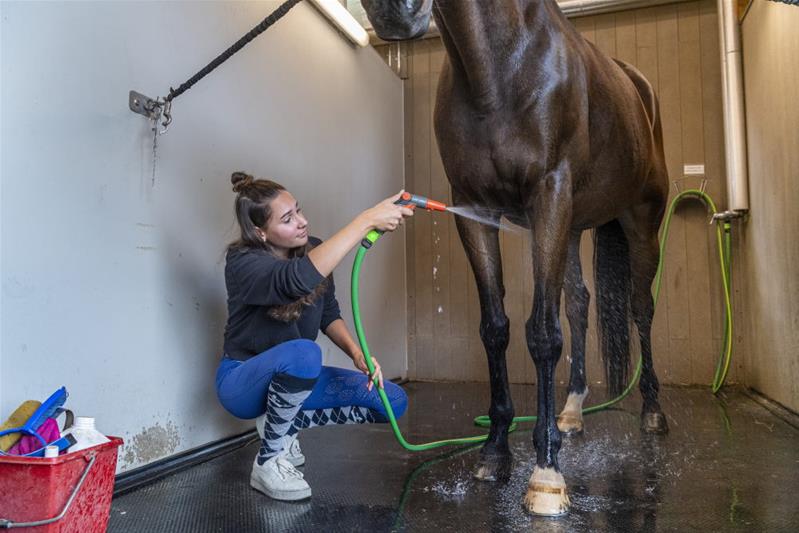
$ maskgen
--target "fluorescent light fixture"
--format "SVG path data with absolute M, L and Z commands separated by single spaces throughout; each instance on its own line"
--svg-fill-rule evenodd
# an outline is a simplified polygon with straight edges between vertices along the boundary
M 351 40 L 356 44 L 363 47 L 369 45 L 369 37 L 367 32 L 342 4 L 337 0 L 311 0 L 314 5 L 336 26 Z

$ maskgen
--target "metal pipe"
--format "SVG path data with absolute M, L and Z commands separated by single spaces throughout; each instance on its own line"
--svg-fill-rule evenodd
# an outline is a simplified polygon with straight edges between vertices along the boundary
M 572 17 L 586 16 L 619 11 L 656 6 L 665 4 L 676 3 L 688 0 L 558 0 L 558 4 L 561 9 L 567 16 Z
M 728 209 L 735 212 L 745 212 L 749 211 L 748 170 L 742 55 L 740 26 L 737 14 L 737 0 L 717 0 L 719 21 L 720 41 L 722 68 L 722 86 L 727 190 L 728 194 Z

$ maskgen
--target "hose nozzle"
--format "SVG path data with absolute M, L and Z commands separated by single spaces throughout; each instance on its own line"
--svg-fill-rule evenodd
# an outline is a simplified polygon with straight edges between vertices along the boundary
M 407 206 L 412 209 L 417 207 L 431 211 L 447 211 L 448 209 L 446 205 L 440 202 L 429 199 L 425 197 L 404 192 L 401 196 L 394 204 L 399 205 Z M 377 230 L 371 230 L 362 241 L 361 244 L 365 249 L 369 249 L 373 243 L 377 241 L 383 233 L 383 231 Z
M 432 211 L 446 211 L 447 207 L 445 204 L 425 197 L 406 192 L 405 191 L 396 203 L 399 205 L 404 205 L 421 208 Z

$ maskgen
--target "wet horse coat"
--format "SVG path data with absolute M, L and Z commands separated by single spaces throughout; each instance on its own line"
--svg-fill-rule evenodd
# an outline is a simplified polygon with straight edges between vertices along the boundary
M 555 416 L 554 373 L 563 345 L 559 315 L 560 297 L 563 290 L 572 338 L 572 370 L 567 404 L 559 420 L 564 432 L 582 430 L 581 406 L 586 394 L 584 363 L 589 295 L 582 278 L 578 244 L 583 230 L 595 228 L 596 302 L 602 349 L 611 390 L 616 393 L 626 384 L 629 355 L 628 312 L 632 313 L 640 338 L 643 361 L 640 387 L 643 397 L 642 430 L 659 433 L 668 430 L 657 399 L 658 385 L 652 363 L 650 332 L 654 308 L 650 290 L 659 258 L 657 234 L 667 200 L 668 186 L 657 100 L 650 84 L 635 68 L 605 56 L 574 29 L 553 0 L 456 1 L 452 0 L 362 0 L 376 33 L 386 40 L 414 38 L 425 31 L 432 10 L 447 52 L 441 73 L 435 111 L 435 132 L 455 205 L 468 206 L 497 223 L 501 215 L 531 230 L 534 286 L 532 313 L 526 324 L 526 340 L 537 371 L 539 417 L 533 434 L 537 458 L 525 501 L 531 512 L 553 515 L 567 511 L 568 499 L 557 459 L 562 437 Z M 503 306 L 504 295 L 498 229 L 464 218 L 457 218 L 458 231 L 476 278 L 481 308 L 480 334 L 487 353 L 491 387 L 490 433 L 474 475 L 487 481 L 501 476 L 510 454 L 506 437 L 514 412 L 509 392 L 505 355 L 509 340 L 509 322 Z

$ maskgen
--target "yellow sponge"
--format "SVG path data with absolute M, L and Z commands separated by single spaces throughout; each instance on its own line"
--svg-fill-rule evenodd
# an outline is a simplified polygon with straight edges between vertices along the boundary
M 41 405 L 40 401 L 29 400 L 22 403 L 0 427 L 0 431 L 8 429 L 17 428 L 23 426 L 34 413 Z M 13 433 L 0 437 L 0 450 L 6 451 L 12 447 L 23 435 L 19 433 Z

